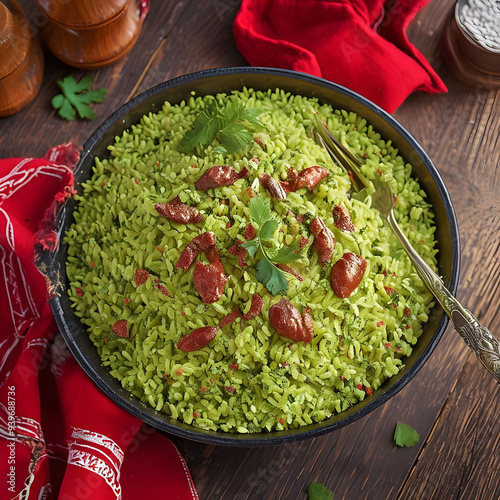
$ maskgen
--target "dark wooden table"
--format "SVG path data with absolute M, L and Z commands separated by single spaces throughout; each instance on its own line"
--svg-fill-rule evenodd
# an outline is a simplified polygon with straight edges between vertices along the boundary
M 187 460 L 201 499 L 305 499 L 307 484 L 320 481 L 334 492 L 334 499 L 500 499 L 500 394 L 498 384 L 488 375 L 452 328 L 448 327 L 443 339 L 425 366 L 408 386 L 386 404 L 361 420 L 329 435 L 298 443 L 261 449 L 243 449 L 216 447 L 173 438 Z M 434 0 L 416 16 L 408 32 L 410 40 L 421 50 L 444 80 L 450 92 L 439 95 L 415 93 L 393 114 L 419 141 L 438 167 L 450 192 L 458 217 L 462 248 L 461 272 L 458 299 L 497 335 L 500 330 L 500 250 L 500 91 L 483 85 L 472 88 L 459 83 L 443 61 L 440 40 L 443 26 L 453 5 L 453 0 Z M 152 0 L 152 10 L 146 20 L 139 42 L 128 55 L 110 67 L 94 72 L 97 87 L 108 87 L 109 95 L 105 102 L 94 107 L 100 117 L 93 121 L 62 122 L 50 105 L 50 100 L 58 91 L 55 81 L 69 74 L 81 77 L 86 73 L 66 66 L 46 52 L 46 71 L 42 88 L 34 103 L 16 115 L 0 121 L 0 157 L 42 155 L 50 146 L 67 141 L 83 144 L 98 125 L 115 109 L 140 92 L 173 77 L 207 68 L 248 65 L 235 46 L 231 25 L 239 5 L 239 0 L 214 0 L 206 3 L 193 0 Z M 397 448 L 391 440 L 397 420 L 412 425 L 420 432 L 420 443 L 412 448 Z M 23 0 L 26 12 L 36 24 L 33 1 Z

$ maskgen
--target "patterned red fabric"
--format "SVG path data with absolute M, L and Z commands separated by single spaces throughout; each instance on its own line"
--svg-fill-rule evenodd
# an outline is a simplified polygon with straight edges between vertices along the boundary
M 5 475 L 0 482 L 0 499 L 58 499 L 66 500 L 87 499 L 98 500 L 150 498 L 166 498 L 165 490 L 172 499 L 199 499 L 185 461 L 172 442 L 117 406 L 102 393 L 84 373 L 71 355 L 58 331 L 49 306 L 46 280 L 34 265 L 36 248 L 55 248 L 58 242 L 52 227 L 58 208 L 73 192 L 73 170 L 79 158 L 79 151 L 69 143 L 49 150 L 43 159 L 0 159 L 0 445 L 0 462 Z
M 432 93 L 447 92 L 446 87 L 424 57 L 408 40 L 406 29 L 418 11 L 428 4 L 429 0 L 243 0 L 233 26 L 234 37 L 239 50 L 251 65 L 291 69 L 325 78 L 357 92 L 391 113 L 414 91 L 420 90 Z

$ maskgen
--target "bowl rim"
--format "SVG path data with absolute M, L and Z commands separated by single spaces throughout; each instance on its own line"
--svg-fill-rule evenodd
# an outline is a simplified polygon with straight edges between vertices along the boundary
M 313 438 L 346 426 L 367 415 L 386 402 L 403 389 L 421 369 L 439 342 L 448 324 L 448 318 L 443 311 L 433 335 L 416 360 L 397 375 L 398 379 L 365 405 L 349 414 L 341 412 L 347 416 L 332 422 L 327 419 L 322 422 L 284 431 L 280 431 L 240 434 L 226 432 L 203 430 L 173 419 L 143 405 L 134 397 L 135 401 L 121 395 L 109 385 L 107 381 L 98 374 L 89 356 L 80 348 L 76 338 L 67 324 L 64 311 L 58 293 L 49 302 L 59 329 L 71 352 L 80 366 L 90 378 L 108 397 L 125 410 L 157 429 L 187 439 L 214 445 L 245 447 L 268 446 Z M 395 118 L 372 102 L 353 91 L 327 80 L 304 73 L 283 69 L 260 67 L 232 67 L 211 69 L 189 73 L 161 83 L 148 89 L 121 106 L 106 119 L 94 132 L 85 143 L 80 161 L 75 170 L 75 175 L 88 157 L 92 157 L 92 149 L 110 127 L 119 121 L 123 116 L 140 103 L 162 92 L 166 89 L 202 79 L 216 78 L 222 75 L 258 75 L 283 76 L 321 86 L 350 98 L 378 115 L 406 141 L 417 154 L 432 178 L 443 202 L 451 236 L 451 264 L 448 288 L 452 294 L 456 293 L 459 278 L 460 258 L 460 245 L 457 219 L 449 193 L 439 172 L 418 142 Z M 63 222 L 69 214 L 65 205 L 57 217 L 58 237 L 61 242 Z M 48 264 L 49 270 L 54 264 L 53 255 L 43 254 L 38 265 Z M 156 419 L 154 412 L 161 418 Z

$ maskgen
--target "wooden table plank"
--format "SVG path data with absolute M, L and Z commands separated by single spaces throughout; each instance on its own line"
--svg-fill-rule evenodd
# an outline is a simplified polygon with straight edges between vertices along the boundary
M 190 5 L 181 19 L 156 55 L 154 63 L 137 90 L 136 95 L 162 82 L 178 76 L 201 70 L 224 67 L 249 66 L 246 61 L 237 50 L 232 33 L 232 23 L 240 2 L 236 0 L 219 0 L 213 2 L 210 7 L 201 10 L 198 3 L 194 2 Z
M 406 500 L 415 499 L 500 499 L 500 483 L 499 479 L 500 461 L 499 447 L 500 443 L 500 399 L 498 395 L 498 383 L 484 371 L 478 371 L 476 359 L 471 358 L 465 367 L 441 414 L 420 458 L 409 479 L 404 486 L 401 497 Z

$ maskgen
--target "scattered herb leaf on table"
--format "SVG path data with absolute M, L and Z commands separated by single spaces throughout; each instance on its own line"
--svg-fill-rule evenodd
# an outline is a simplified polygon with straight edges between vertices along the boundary
M 394 440 L 397 446 L 404 447 L 411 447 L 417 444 L 419 440 L 419 433 L 415 429 L 408 425 L 400 422 L 397 422 L 395 431 L 394 436 Z
M 308 500 L 333 500 L 333 492 L 329 489 L 319 483 L 311 483 L 308 487 L 307 493 L 308 495 Z
M 62 92 L 54 97 L 51 102 L 52 106 L 58 111 L 59 116 L 69 121 L 73 120 L 78 112 L 79 117 L 83 119 L 95 119 L 97 116 L 89 104 L 103 102 L 107 93 L 107 89 L 87 90 L 92 86 L 94 79 L 91 75 L 87 75 L 78 82 L 71 75 L 66 77 L 62 80 L 58 80 L 57 83 Z

